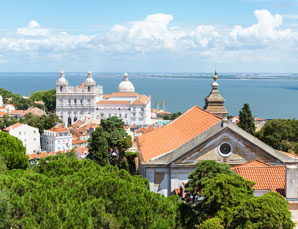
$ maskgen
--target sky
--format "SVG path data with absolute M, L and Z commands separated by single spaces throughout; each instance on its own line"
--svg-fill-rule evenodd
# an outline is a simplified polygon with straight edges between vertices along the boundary
M 213 72 L 216 64 L 217 72 L 247 72 L 294 73 L 298 72 L 298 0 L 172 0 L 150 0 L 145 1 L 129 0 L 70 0 L 25 0 L 0 0 L 0 72 L 58 72 L 62 69 L 67 72 L 85 72 L 89 70 L 99 72 Z

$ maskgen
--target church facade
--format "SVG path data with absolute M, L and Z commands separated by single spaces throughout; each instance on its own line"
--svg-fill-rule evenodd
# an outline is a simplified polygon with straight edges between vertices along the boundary
M 92 76 L 92 72 L 89 71 L 86 80 L 78 87 L 69 86 L 68 82 L 65 78 L 63 71 L 60 71 L 60 77 L 56 83 L 56 114 L 64 123 L 70 125 L 78 120 L 87 120 L 90 118 L 99 119 L 99 120 L 108 118 L 114 116 L 121 118 L 126 125 L 135 125 L 142 126 L 150 124 L 151 120 L 151 97 L 150 97 L 136 93 L 133 84 L 128 79 L 128 75 L 126 72 L 123 79 L 118 86 L 118 91 L 110 94 L 103 94 L 103 86 L 97 85 Z

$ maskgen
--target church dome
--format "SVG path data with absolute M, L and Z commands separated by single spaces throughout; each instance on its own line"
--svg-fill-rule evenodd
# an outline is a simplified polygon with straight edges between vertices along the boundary
M 134 86 L 133 85 L 128 79 L 128 75 L 129 74 L 125 73 L 124 72 L 123 79 L 120 83 L 118 87 L 118 92 L 135 92 Z
M 85 84 L 88 85 L 95 85 L 95 82 L 92 76 L 92 72 L 90 71 L 88 71 L 87 79 L 85 80 Z

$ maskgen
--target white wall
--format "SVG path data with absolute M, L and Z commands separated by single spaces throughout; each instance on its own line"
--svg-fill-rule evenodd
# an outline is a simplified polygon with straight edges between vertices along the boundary
M 40 137 L 39 130 L 26 124 L 24 124 L 20 126 L 9 131 L 10 135 L 14 136 L 21 140 L 26 149 L 26 154 L 31 154 L 35 153 L 40 152 Z

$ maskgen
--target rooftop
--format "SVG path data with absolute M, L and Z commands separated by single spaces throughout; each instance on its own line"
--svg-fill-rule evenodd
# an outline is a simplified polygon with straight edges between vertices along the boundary
M 176 149 L 185 143 L 189 141 L 211 127 L 222 120 L 221 118 L 215 115 L 208 112 L 197 106 L 193 106 L 193 107 L 179 117 L 175 120 L 166 126 L 157 129 L 151 132 L 142 135 L 137 138 L 137 142 L 139 150 L 139 154 L 142 162 L 147 162 L 152 159 L 156 157 Z

